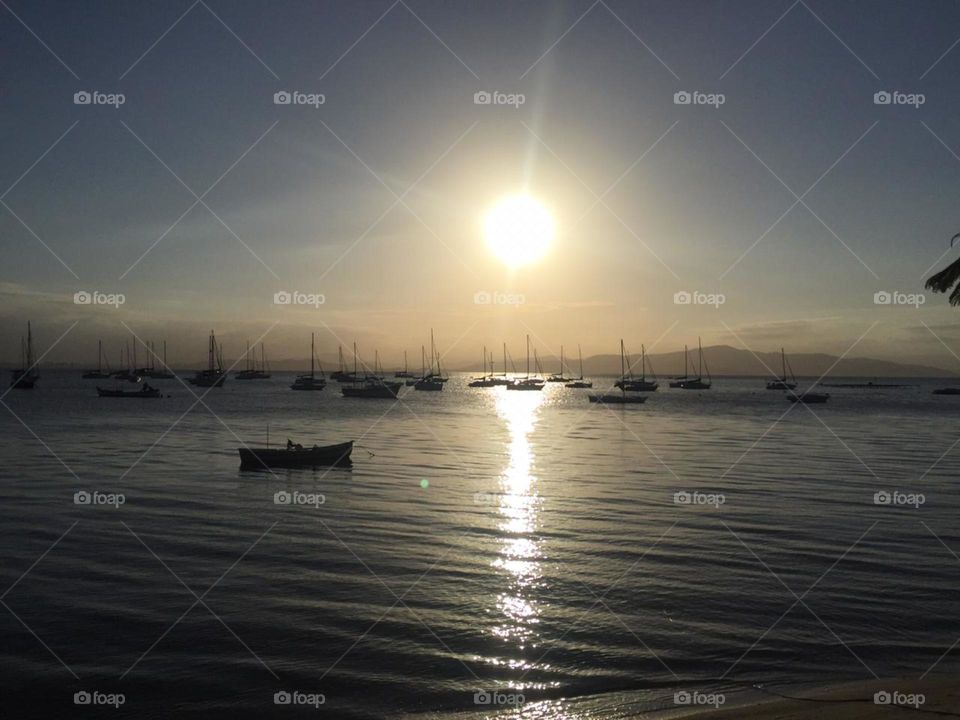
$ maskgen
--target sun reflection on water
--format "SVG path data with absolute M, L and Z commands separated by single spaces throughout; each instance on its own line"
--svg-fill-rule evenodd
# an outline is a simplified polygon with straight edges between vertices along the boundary
M 492 565 L 506 573 L 507 585 L 497 598 L 497 608 L 504 619 L 493 629 L 496 635 L 506 641 L 512 641 L 519 650 L 536 645 L 534 631 L 540 615 L 534 593 L 542 579 L 540 541 L 536 534 L 541 503 L 534 472 L 534 456 L 529 439 L 537 422 L 539 409 L 543 402 L 543 392 L 510 392 L 500 387 L 494 405 L 499 417 L 506 422 L 510 438 L 508 464 L 500 476 L 499 517 L 498 528 L 501 534 L 501 552 Z

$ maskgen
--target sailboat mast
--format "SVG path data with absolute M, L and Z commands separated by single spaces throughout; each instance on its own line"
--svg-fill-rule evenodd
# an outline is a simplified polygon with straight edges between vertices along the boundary
M 578 343 L 578 354 L 580 374 L 579 380 L 583 380 L 584 374 L 583 376 L 582 354 L 580 345 Z
M 530 375 L 530 344 L 529 333 L 526 337 L 526 375 L 528 379 Z
M 102 372 L 102 340 L 98 340 L 98 372 Z
M 314 377 L 314 333 L 311 333 L 311 371 L 310 375 L 312 380 Z

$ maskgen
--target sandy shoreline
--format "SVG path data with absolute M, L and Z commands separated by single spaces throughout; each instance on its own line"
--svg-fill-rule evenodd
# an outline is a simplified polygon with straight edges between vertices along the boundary
M 717 710 L 693 712 L 681 716 L 686 720 L 732 720 L 742 718 L 753 720 L 812 720 L 816 718 L 835 718 L 839 720 L 869 720 L 884 718 L 904 718 L 917 710 L 935 715 L 960 717 L 960 677 L 953 675 L 936 675 L 921 680 L 916 678 L 891 678 L 879 680 L 851 682 L 794 692 L 784 691 L 782 695 L 791 695 L 790 699 L 772 696 L 769 702 L 761 702 L 750 705 L 725 707 Z M 890 698 L 891 704 L 880 704 L 874 700 L 876 693 L 887 693 L 881 700 Z

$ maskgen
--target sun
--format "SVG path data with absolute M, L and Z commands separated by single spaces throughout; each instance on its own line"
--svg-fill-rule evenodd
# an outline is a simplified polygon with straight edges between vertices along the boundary
M 544 256 L 552 241 L 554 233 L 554 221 L 552 215 L 540 202 L 526 195 L 514 195 L 501 200 L 485 215 L 484 232 L 487 244 L 494 256 L 511 268 L 516 268 L 535 262 Z

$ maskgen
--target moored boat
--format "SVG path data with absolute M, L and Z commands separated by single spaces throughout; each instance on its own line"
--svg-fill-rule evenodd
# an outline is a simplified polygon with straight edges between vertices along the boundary
M 939 388 L 932 391 L 932 394 L 939 395 L 960 395 L 960 388 L 956 387 L 948 387 L 944 388 Z
M 627 367 L 626 354 L 622 338 L 620 342 L 621 364 L 621 380 L 614 386 L 621 388 L 619 393 L 612 392 L 588 395 L 589 401 L 593 403 L 612 404 L 641 404 L 647 400 L 646 396 L 642 395 L 636 395 L 629 392 L 631 389 L 626 381 L 628 371 Z
M 226 379 L 226 373 L 223 369 L 222 352 L 222 348 L 218 345 L 213 331 L 211 330 L 208 347 L 208 369 L 197 371 L 194 377 L 188 380 L 193 385 L 203 387 L 222 387 Z
M 107 379 L 112 376 L 109 370 L 109 364 L 106 372 L 104 371 L 103 366 L 104 357 L 102 347 L 102 340 L 98 340 L 98 365 L 96 370 L 87 370 L 82 375 L 82 379 Z
M 331 445 L 307 448 L 288 442 L 287 448 L 238 448 L 241 464 L 240 470 L 263 470 L 269 468 L 302 468 L 340 466 L 348 466 L 352 464 L 350 457 L 353 446 L 353 441 Z
M 151 386 L 144 382 L 142 386 L 139 390 L 125 390 L 121 388 L 113 389 L 107 389 L 97 386 L 98 397 L 123 398 L 161 398 L 160 390 Z
M 831 395 L 823 393 L 803 392 L 804 393 L 789 392 L 786 396 L 789 401 L 794 403 L 813 404 L 822 404 L 827 402 L 830 396 Z
M 711 388 L 712 382 L 709 375 L 709 371 L 706 367 L 703 356 L 702 345 L 698 337 L 699 355 L 699 360 L 696 377 L 690 377 L 688 374 L 688 351 L 685 345 L 684 358 L 685 363 L 684 375 L 674 379 L 675 380 L 669 383 L 670 388 L 689 390 L 707 390 Z M 707 380 L 703 380 L 703 372 L 706 368 Z
M 571 382 L 568 382 L 564 387 L 573 388 L 592 388 L 593 382 L 584 380 L 582 357 L 581 346 L 578 343 L 579 374 L 579 377 Z
M 36 382 L 39 378 L 37 362 L 34 358 L 32 342 L 32 332 L 29 320 L 26 339 L 21 338 L 21 345 L 22 367 L 11 371 L 10 389 L 33 389 Z
M 311 362 L 310 373 L 297 376 L 290 388 L 297 391 L 322 391 L 326 386 L 326 380 L 323 374 L 322 365 L 320 372 L 320 378 L 315 375 L 315 356 L 314 333 L 311 333 Z
M 784 348 L 781 348 L 782 371 L 780 377 L 775 380 L 769 381 L 766 386 L 766 390 L 794 390 L 797 386 L 796 378 L 793 375 L 792 367 L 790 370 L 791 381 L 787 382 L 787 372 L 788 364 L 785 358 L 785 353 Z
M 526 376 L 521 379 L 517 379 L 507 386 L 507 390 L 520 391 L 539 391 L 543 389 L 545 382 L 539 375 L 535 376 L 530 376 L 530 339 L 528 334 L 526 337 L 527 350 L 526 361 Z M 539 363 L 537 363 L 537 368 L 539 372 Z

